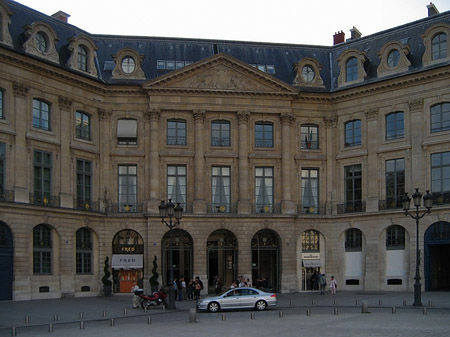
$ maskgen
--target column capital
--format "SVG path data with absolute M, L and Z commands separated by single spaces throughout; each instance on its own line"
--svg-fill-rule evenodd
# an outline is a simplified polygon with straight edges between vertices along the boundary
M 205 110 L 195 109 L 192 111 L 193 117 L 195 122 L 198 122 L 203 123 L 205 119 L 206 115 L 206 111 Z
M 411 112 L 423 112 L 424 102 L 423 98 L 418 98 L 420 99 L 413 100 L 408 102 L 409 108 Z
M 111 120 L 112 112 L 111 110 L 107 110 L 99 108 L 98 111 L 99 120 L 108 121 L 110 121 Z
M 161 113 L 161 108 L 151 107 L 146 111 L 144 111 L 144 115 L 145 119 L 151 121 L 155 122 L 159 122 Z
M 280 115 L 280 119 L 282 124 L 286 124 L 291 125 L 294 123 L 296 118 L 294 114 L 290 113 L 284 113 Z
M 13 82 L 13 87 L 14 95 L 20 97 L 26 97 L 28 93 L 29 87 L 22 83 L 17 82 Z
M 365 111 L 365 115 L 368 121 L 369 120 L 374 120 L 378 119 L 379 111 L 379 109 L 377 108 L 372 108 L 374 109 L 369 109 Z
M 250 113 L 249 111 L 238 111 L 237 113 L 238 123 L 241 124 L 248 124 Z
M 337 126 L 338 118 L 339 117 L 335 116 L 330 118 L 325 117 L 324 120 L 324 124 L 325 122 L 326 127 L 331 128 L 335 128 Z
M 58 100 L 59 104 L 61 110 L 66 110 L 70 111 L 73 102 L 70 98 L 62 96 L 59 96 Z

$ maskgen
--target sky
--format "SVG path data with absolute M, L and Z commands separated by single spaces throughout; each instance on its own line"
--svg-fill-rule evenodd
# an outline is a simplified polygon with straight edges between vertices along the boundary
M 18 0 L 18 2 L 50 16 L 60 10 L 70 15 L 68 22 L 92 34 L 171 37 L 285 43 L 331 46 L 333 42 L 333 35 L 342 30 L 349 39 L 351 29 L 355 27 L 365 36 L 427 17 L 429 0 L 313 0 L 279 0 L 275 1 L 259 0 L 172 0 L 166 1 L 144 0 Z M 450 10 L 450 0 L 432 0 L 440 13 Z

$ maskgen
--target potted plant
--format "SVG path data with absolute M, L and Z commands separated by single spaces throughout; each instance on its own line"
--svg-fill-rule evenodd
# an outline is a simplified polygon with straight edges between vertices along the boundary
M 152 293 L 158 291 L 159 289 L 159 280 L 158 282 L 159 275 L 157 272 L 157 267 L 158 267 L 156 262 L 157 258 L 158 257 L 154 256 L 152 272 L 152 275 L 149 280 L 151 287 L 151 289 Z
M 112 281 L 109 279 L 111 275 L 111 273 L 109 269 L 109 259 L 108 255 L 105 259 L 104 268 L 104 276 L 102 277 L 103 289 L 105 298 L 106 297 L 110 297 L 112 294 Z

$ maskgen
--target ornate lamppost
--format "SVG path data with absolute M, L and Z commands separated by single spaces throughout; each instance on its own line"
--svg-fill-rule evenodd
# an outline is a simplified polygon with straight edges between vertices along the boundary
M 175 291 L 173 281 L 174 283 L 173 261 L 172 256 L 173 248 L 173 244 L 172 231 L 174 227 L 180 223 L 181 218 L 183 210 L 179 203 L 175 206 L 173 202 L 169 199 L 166 205 L 163 199 L 159 207 L 159 211 L 162 223 L 166 225 L 169 229 L 169 268 L 170 272 L 169 287 L 169 304 L 168 309 L 174 310 L 176 309 L 175 300 Z M 167 217 L 169 218 L 169 223 L 164 219 Z
M 421 297 L 420 268 L 419 270 L 420 261 L 419 238 L 419 220 L 425 216 L 426 214 L 430 214 L 432 206 L 433 200 L 432 196 L 427 189 L 426 196 L 423 196 L 424 206 L 427 210 L 425 210 L 421 215 L 419 209 L 421 205 L 422 193 L 420 193 L 418 187 L 412 196 L 415 209 L 415 214 L 409 212 L 411 198 L 408 197 L 407 192 L 402 199 L 402 204 L 405 215 L 410 217 L 416 220 L 416 265 L 414 289 L 414 301 L 413 306 L 422 306 Z

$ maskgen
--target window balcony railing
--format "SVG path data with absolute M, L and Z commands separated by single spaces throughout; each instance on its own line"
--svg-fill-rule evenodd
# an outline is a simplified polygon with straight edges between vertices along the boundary
M 0 201 L 3 202 L 14 202 L 14 191 L 12 190 L 6 190 L 0 189 Z
M 319 204 L 312 206 L 302 205 L 298 205 L 298 210 L 297 208 L 298 214 L 307 215 L 324 215 L 326 214 L 326 210 L 324 205 Z
M 252 213 L 255 214 L 281 214 L 281 204 L 277 203 L 279 204 L 252 204 Z
M 87 200 L 78 199 L 74 199 L 74 209 L 85 211 L 98 212 L 100 211 L 100 206 L 99 202 L 95 202 Z
M 29 196 L 29 203 L 33 205 L 35 205 L 47 207 L 56 207 L 56 208 L 60 207 L 60 198 L 57 196 L 51 196 L 47 194 L 35 193 L 30 193 Z
M 115 214 L 119 213 L 122 214 L 143 213 L 143 205 L 142 203 L 138 204 L 134 204 L 112 203 L 110 208 L 107 210 L 111 213 Z
M 207 213 L 212 214 L 237 214 L 238 212 L 238 208 L 237 203 L 225 204 L 220 204 L 215 203 L 211 204 L 207 204 Z
M 441 205 L 450 204 L 450 191 L 446 192 L 442 192 L 444 193 L 437 192 L 433 192 L 432 194 L 433 198 L 433 205 Z
M 338 204 L 337 207 L 337 214 L 354 213 L 361 212 L 365 212 L 366 210 L 366 205 L 365 201 L 360 201 L 356 202 L 350 202 L 342 204 Z
M 397 209 L 402 208 L 401 197 L 397 199 L 388 198 L 390 199 L 384 200 L 379 200 L 378 203 L 378 209 L 380 210 Z

